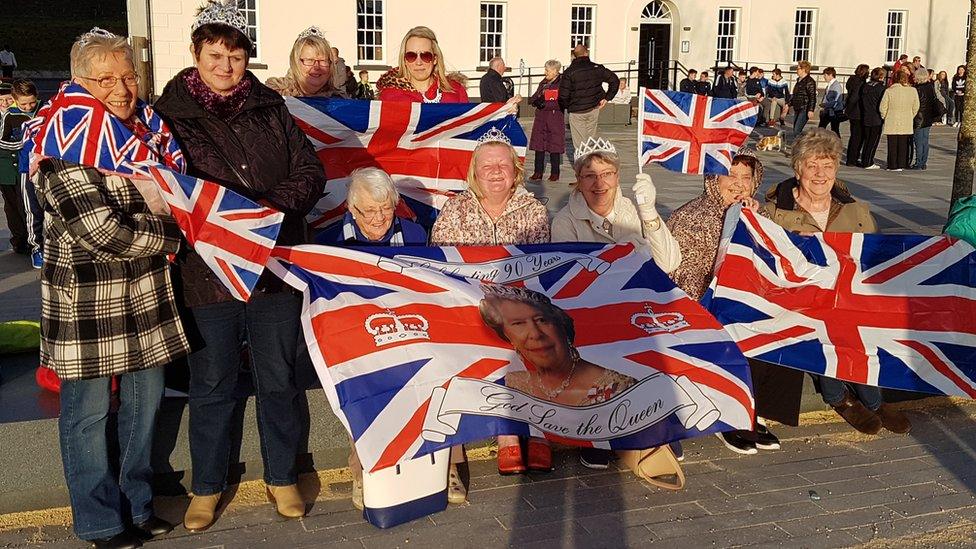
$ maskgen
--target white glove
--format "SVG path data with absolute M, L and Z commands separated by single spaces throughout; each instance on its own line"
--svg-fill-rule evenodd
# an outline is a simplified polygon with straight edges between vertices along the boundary
M 654 184 L 650 175 L 646 173 L 641 173 L 636 176 L 636 181 L 633 187 L 639 217 L 643 222 L 652 221 L 658 218 L 659 216 L 656 210 L 656 189 Z

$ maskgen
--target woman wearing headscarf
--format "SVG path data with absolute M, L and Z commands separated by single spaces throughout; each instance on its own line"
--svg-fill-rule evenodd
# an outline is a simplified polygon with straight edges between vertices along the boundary
M 198 252 L 190 251 L 179 262 L 185 302 L 205 346 L 190 355 L 189 432 L 194 496 L 184 516 L 184 526 L 193 531 L 206 529 L 214 522 L 216 509 L 227 484 L 234 420 L 239 404 L 238 382 L 243 368 L 242 349 L 246 349 L 256 395 L 257 418 L 267 494 L 281 516 L 294 519 L 305 515 L 305 503 L 297 487 L 297 457 L 308 415 L 303 393 L 296 384 L 296 368 L 302 343 L 300 318 L 301 296 L 268 271 L 262 274 L 249 301 L 237 301 L 205 264 Z M 247 33 L 247 21 L 234 4 L 227 5 L 211 0 L 199 13 L 190 36 L 195 65 L 178 73 L 166 86 L 155 108 L 170 124 L 188 160 L 188 174 L 219 183 L 247 197 L 285 213 L 276 243 L 284 246 L 308 243 L 305 216 L 322 194 L 325 184 L 325 172 L 310 142 L 296 124 L 281 95 L 261 83 L 246 69 L 252 45 Z
M 334 86 L 334 70 L 336 63 L 332 47 L 320 29 L 315 26 L 311 26 L 300 33 L 293 45 L 289 59 L 289 69 L 284 77 L 274 77 L 267 80 L 267 86 L 283 96 L 304 97 L 347 97 L 345 90 Z
M 751 149 L 743 149 L 733 159 L 729 175 L 705 175 L 703 194 L 675 210 L 666 223 L 681 249 L 681 264 L 670 275 L 674 282 L 693 299 L 700 300 L 711 282 L 726 212 L 734 203 L 741 203 L 745 207 L 758 211 L 759 203 L 753 196 L 762 182 L 763 164 Z M 756 407 L 757 422 L 752 430 L 739 430 L 716 434 L 726 446 L 737 453 L 754 454 L 760 449 L 776 449 L 780 447 L 778 438 L 769 431 L 761 418 L 770 419 L 785 424 L 796 425 L 798 420 L 800 395 L 802 388 L 802 372 L 749 359 Z

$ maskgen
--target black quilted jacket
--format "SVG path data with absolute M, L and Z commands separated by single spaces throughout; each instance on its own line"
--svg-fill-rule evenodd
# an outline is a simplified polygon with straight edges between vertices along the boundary
M 815 81 L 809 74 L 804 77 L 795 83 L 790 104 L 797 111 L 815 111 L 817 103 L 817 86 Z

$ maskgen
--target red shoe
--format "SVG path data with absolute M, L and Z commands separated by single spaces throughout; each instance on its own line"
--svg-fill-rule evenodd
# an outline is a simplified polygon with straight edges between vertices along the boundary
M 548 177 L 548 181 L 553 182 L 558 181 L 560 178 L 558 174 L 551 174 L 549 178 Z
M 497 461 L 499 474 L 504 475 L 520 474 L 526 472 L 526 468 L 522 456 L 520 443 L 515 445 L 504 447 L 499 447 L 498 452 Z
M 531 175 L 529 179 L 532 180 L 540 180 L 543 178 L 543 174 L 540 172 L 536 172 Z
M 539 471 L 548 472 L 553 471 L 551 446 L 542 439 L 534 438 L 530 438 L 528 442 L 528 469 L 532 471 Z

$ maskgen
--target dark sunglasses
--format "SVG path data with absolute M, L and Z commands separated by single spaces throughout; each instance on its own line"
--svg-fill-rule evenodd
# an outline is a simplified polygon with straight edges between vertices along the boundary
M 435 58 L 435 54 L 429 51 L 419 52 L 409 51 L 404 54 L 404 58 L 407 63 L 412 63 L 416 61 L 418 57 L 425 63 L 432 63 Z

